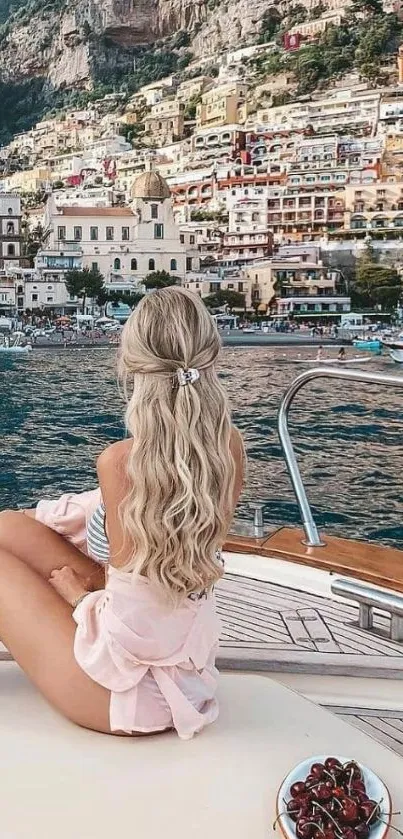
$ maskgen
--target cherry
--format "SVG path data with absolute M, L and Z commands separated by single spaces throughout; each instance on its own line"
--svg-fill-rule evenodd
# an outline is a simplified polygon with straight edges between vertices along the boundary
M 332 787 L 329 788 L 326 783 L 321 782 L 312 791 L 313 795 L 317 800 L 321 802 L 325 802 L 330 800 L 332 796 Z
M 340 821 L 347 823 L 354 823 L 358 821 L 359 809 L 359 805 L 354 799 L 345 797 L 347 798 L 342 799 L 341 802 L 342 806 L 340 810 L 339 817 Z
M 333 826 L 328 826 L 330 827 L 326 827 L 321 835 L 320 839 L 336 839 L 336 835 L 335 830 Z
M 325 761 L 324 765 L 327 770 L 331 772 L 335 771 L 333 770 L 339 771 L 343 769 L 341 762 L 336 758 L 332 757 L 328 757 Z
M 339 836 L 340 836 L 344 839 L 356 839 L 356 836 L 354 828 L 349 826 L 344 826 L 340 828 L 340 830 Z
M 357 839 L 368 839 L 370 831 L 370 829 L 366 822 L 361 822 L 356 825 L 355 826 L 355 831 Z
M 311 774 L 310 774 L 306 777 L 305 782 L 305 786 L 307 790 L 309 790 L 313 787 L 318 784 L 318 778 Z
M 292 820 L 296 822 L 299 816 L 300 811 L 301 807 L 298 799 L 290 799 L 286 805 L 286 810 L 288 815 Z
M 346 793 L 343 787 L 339 786 L 337 786 L 333 788 L 332 793 L 333 797 L 338 799 L 342 799 L 345 797 Z
M 381 814 L 380 807 L 378 803 L 369 799 L 362 802 L 359 809 L 360 815 L 365 822 L 370 825 L 374 824 L 379 819 Z
M 315 828 L 315 824 L 308 818 L 302 817 L 297 820 L 296 825 L 295 831 L 297 839 L 311 839 Z
M 289 792 L 292 797 L 292 798 L 296 798 L 300 796 L 306 792 L 306 786 L 304 782 L 296 782 L 291 785 Z
M 350 761 L 344 765 L 344 770 L 347 775 L 353 779 L 362 780 L 362 773 L 360 768 L 358 764 L 354 761 Z
M 314 776 L 316 779 L 320 780 L 323 778 L 324 770 L 324 765 L 320 763 L 316 763 L 311 766 L 310 773 L 310 775 Z
M 351 792 L 364 793 L 365 795 L 366 791 L 365 785 L 362 780 L 354 779 L 351 784 Z

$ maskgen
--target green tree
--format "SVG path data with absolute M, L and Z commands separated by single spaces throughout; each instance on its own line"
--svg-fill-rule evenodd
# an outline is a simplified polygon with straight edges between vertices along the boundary
M 209 309 L 218 309 L 226 306 L 230 309 L 245 309 L 245 295 L 241 293 L 228 289 L 226 290 L 220 290 L 203 298 L 203 301 Z
M 357 262 L 355 281 L 353 285 L 353 297 L 358 304 L 364 307 L 380 306 L 385 309 L 392 309 L 396 307 L 403 295 L 403 286 L 402 279 L 395 268 L 380 264 L 376 260 L 375 252 L 371 246 L 367 246 L 364 252 Z
M 99 299 L 102 294 L 104 287 L 104 278 L 98 269 L 91 269 L 87 267 L 81 270 L 75 269 L 67 272 L 65 276 L 65 282 L 66 288 L 69 294 L 77 297 L 82 300 L 82 312 L 85 313 L 86 298 Z
M 167 271 L 163 270 L 164 271 L 155 271 L 148 274 L 144 281 L 144 285 L 147 290 L 155 289 L 159 289 L 171 286 L 178 284 L 178 278 L 171 275 Z

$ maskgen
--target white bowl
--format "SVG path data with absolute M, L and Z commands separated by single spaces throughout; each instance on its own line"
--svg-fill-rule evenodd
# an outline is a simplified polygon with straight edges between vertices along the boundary
M 371 770 L 356 761 L 360 767 L 362 771 L 367 793 L 370 799 L 380 803 L 383 818 L 386 824 L 380 822 L 371 827 L 370 834 L 370 839 L 384 839 L 388 831 L 391 818 L 392 804 L 388 789 L 379 777 Z M 284 802 L 290 799 L 289 787 L 297 781 L 304 781 L 309 773 L 310 768 L 313 763 L 323 763 L 329 755 L 320 755 L 307 758 L 292 769 L 283 782 L 279 790 L 277 798 L 277 815 L 284 812 Z M 286 839 L 295 839 L 295 824 L 289 816 L 285 813 L 277 820 Z M 354 759 L 332 754 L 343 764 Z

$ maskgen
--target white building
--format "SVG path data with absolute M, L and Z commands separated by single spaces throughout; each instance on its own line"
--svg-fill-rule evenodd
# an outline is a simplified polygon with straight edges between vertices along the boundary
M 22 235 L 21 232 L 21 201 L 19 196 L 12 194 L 8 194 L 0 193 L 0 269 L 7 269 L 20 264 Z
M 46 239 L 36 258 L 36 267 L 41 279 L 41 289 L 32 289 L 30 293 L 39 296 L 30 303 L 51 307 L 72 303 L 65 289 L 64 279 L 65 271 L 87 267 L 98 269 L 104 277 L 106 285 L 112 290 L 132 290 L 141 287 L 146 276 L 153 271 L 166 271 L 176 276 L 183 282 L 187 271 L 197 270 L 199 266 L 197 244 L 191 242 L 191 233 L 181 232 L 174 220 L 169 187 L 164 179 L 155 172 L 146 172 L 137 179 L 132 188 L 130 204 L 124 207 L 57 206 L 52 195 L 48 200 L 44 221 Z

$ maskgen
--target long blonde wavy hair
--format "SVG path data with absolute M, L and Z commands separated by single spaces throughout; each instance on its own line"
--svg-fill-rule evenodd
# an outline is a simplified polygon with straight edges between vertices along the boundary
M 124 387 L 127 403 L 125 418 L 127 430 L 133 441 L 127 464 L 129 491 L 120 508 L 122 526 L 134 550 L 126 569 L 145 576 L 177 602 L 191 593 L 210 588 L 223 573 L 216 559 L 216 551 L 224 542 L 232 510 L 232 498 L 235 469 L 230 447 L 231 419 L 226 393 L 220 383 L 215 367 L 220 348 L 220 338 L 215 324 L 198 295 L 179 287 L 173 286 L 147 294 L 134 311 L 124 327 L 119 362 L 119 375 Z M 196 367 L 201 377 L 193 383 L 179 386 L 177 371 Z

